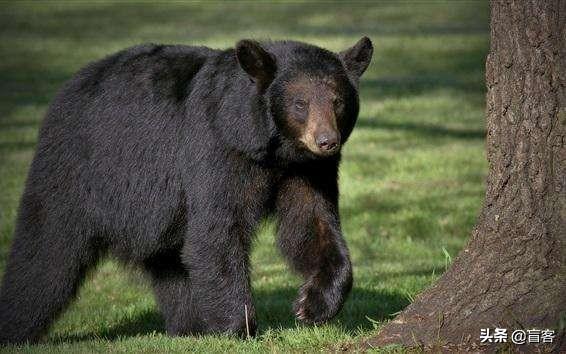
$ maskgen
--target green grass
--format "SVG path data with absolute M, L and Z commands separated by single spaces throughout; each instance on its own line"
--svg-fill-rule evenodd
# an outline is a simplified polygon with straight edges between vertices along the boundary
M 0 3 L 0 270 L 4 267 L 14 227 L 17 208 L 36 141 L 39 123 L 58 87 L 86 63 L 123 48 L 143 42 L 196 44 L 224 48 L 243 38 L 291 38 L 310 42 L 337 51 L 351 45 L 364 34 L 372 37 L 375 47 L 374 59 L 361 84 L 361 111 L 358 125 L 345 149 L 340 181 L 342 226 L 354 260 L 355 286 L 341 314 L 331 324 L 310 328 L 295 323 L 290 306 L 301 280 L 290 273 L 274 247 L 273 224 L 267 220 L 258 233 L 253 254 L 253 284 L 260 327 L 258 339 L 244 341 L 228 337 L 167 338 L 150 289 L 142 274 L 108 260 L 89 276 L 78 297 L 39 345 L 3 348 L 8 351 L 105 352 L 268 351 L 308 351 L 328 349 L 364 338 L 407 305 L 417 294 L 436 280 L 467 240 L 481 205 L 487 164 L 484 155 L 484 61 L 488 47 L 488 5 L 484 2 L 383 2 L 378 4 L 244 3 L 175 3 L 155 5 L 148 3 Z

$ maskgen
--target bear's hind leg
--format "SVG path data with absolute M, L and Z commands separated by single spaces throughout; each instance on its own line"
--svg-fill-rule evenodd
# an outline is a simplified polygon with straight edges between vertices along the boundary
M 0 344 L 31 342 L 37 341 L 72 298 L 75 294 L 86 272 L 96 261 L 98 253 L 85 235 L 71 234 L 55 223 L 51 223 L 39 217 L 28 207 L 22 209 L 0 291 Z M 69 219 L 59 225 L 68 225 Z

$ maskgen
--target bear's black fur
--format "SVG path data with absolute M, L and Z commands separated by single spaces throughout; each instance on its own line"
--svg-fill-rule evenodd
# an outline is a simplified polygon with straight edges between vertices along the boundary
M 249 331 L 254 334 L 256 326 L 248 272 L 251 237 L 260 219 L 273 213 L 277 218 L 278 244 L 287 260 L 305 279 L 294 308 L 298 318 L 308 323 L 321 323 L 336 315 L 353 284 L 349 255 L 339 227 L 337 179 L 341 145 L 347 140 L 358 116 L 358 79 L 370 63 L 373 49 L 370 40 L 364 37 L 353 47 L 338 54 L 307 44 L 289 41 L 259 43 L 249 40 L 239 41 L 235 49 L 215 50 L 203 47 L 144 45 L 130 48 L 87 66 L 65 85 L 54 100 L 44 120 L 19 211 L 14 239 L 0 293 L 0 343 L 36 341 L 73 297 L 86 273 L 107 252 L 130 264 L 142 266 L 150 275 L 169 334 L 220 333 L 246 334 L 246 306 Z

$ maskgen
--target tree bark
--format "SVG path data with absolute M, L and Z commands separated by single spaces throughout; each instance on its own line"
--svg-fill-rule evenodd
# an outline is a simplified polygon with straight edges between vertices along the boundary
M 566 351 L 566 341 L 560 328 L 566 321 L 566 0 L 544 0 L 505 1 L 491 0 L 491 43 L 486 65 L 487 103 L 487 156 L 489 164 L 485 202 L 469 242 L 448 270 L 435 285 L 425 291 L 407 308 L 364 345 L 373 347 L 396 343 L 408 346 L 478 348 L 481 328 L 507 328 L 509 336 L 514 329 L 554 329 L 557 335 L 553 345 L 543 350 Z M 523 351 L 534 351 L 542 348 L 527 344 L 513 348 Z M 497 346 L 511 346 L 509 337 L 506 343 L 481 347 L 492 351 Z

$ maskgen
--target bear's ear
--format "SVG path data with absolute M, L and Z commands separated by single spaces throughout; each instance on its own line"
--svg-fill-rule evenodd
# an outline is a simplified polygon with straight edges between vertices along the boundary
M 260 90 L 265 89 L 271 82 L 274 79 L 276 70 L 276 62 L 274 56 L 265 50 L 258 42 L 251 40 L 242 40 L 237 43 L 235 51 L 238 62 L 242 68 L 258 86 Z
M 351 73 L 358 79 L 365 71 L 369 65 L 371 61 L 373 53 L 373 46 L 371 40 L 367 37 L 363 36 L 353 47 L 339 53 L 339 56 L 343 62 L 346 69 Z

